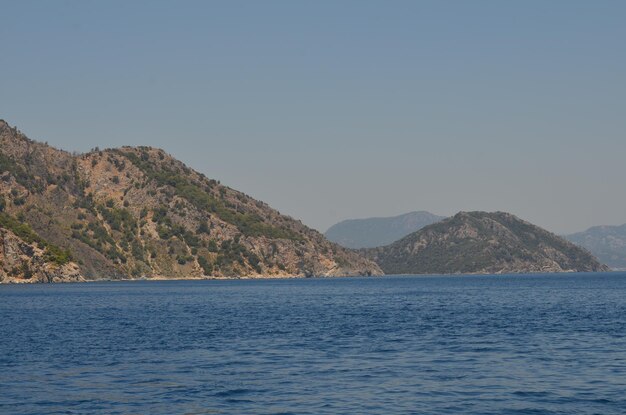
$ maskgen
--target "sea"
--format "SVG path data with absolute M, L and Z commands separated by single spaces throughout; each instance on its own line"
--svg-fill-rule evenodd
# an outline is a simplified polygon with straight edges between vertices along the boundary
M 0 414 L 491 414 L 626 414 L 626 272 L 565 274 L 476 276 L 392 276 L 372 278 L 334 278 L 184 281 L 140 281 L 0 286 Z

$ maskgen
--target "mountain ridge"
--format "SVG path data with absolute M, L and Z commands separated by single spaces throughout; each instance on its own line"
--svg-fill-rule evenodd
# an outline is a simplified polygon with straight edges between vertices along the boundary
M 425 227 L 387 246 L 359 250 L 359 252 L 378 263 L 386 274 L 485 274 L 582 271 L 608 271 L 607 267 L 599 262 L 587 251 L 545 230 L 505 212 L 461 212 L 442 221 Z
M 30 139 L 0 119 L 0 282 L 56 282 L 122 279 L 234 278 L 375 275 L 386 273 L 475 273 L 603 271 L 607 269 L 588 252 L 507 212 L 462 212 L 448 219 L 422 211 L 389 218 L 369 218 L 382 221 L 382 227 L 391 220 L 421 228 L 383 247 L 352 250 L 331 242 L 318 232 L 256 200 L 190 168 L 161 149 L 145 146 L 94 150 L 81 154 L 70 153 Z M 421 219 L 435 221 L 422 228 Z M 357 224 L 367 219 L 342 221 Z
M 619 270 L 626 269 L 626 224 L 621 225 L 603 225 L 593 226 L 584 231 L 571 234 L 565 235 L 563 237 L 579 246 L 583 247 L 594 254 L 600 260 L 612 268 Z
M 444 219 L 446 217 L 436 215 L 426 211 L 415 211 L 391 217 L 374 217 L 359 219 L 347 219 L 339 222 L 328 229 L 324 234 L 329 240 L 347 248 L 355 249 L 366 248 L 372 248 L 389 244 L 401 238 L 426 226 Z
M 0 121 L 0 203 L 4 215 L 28 226 L 44 243 L 70 251 L 84 279 L 166 278 L 237 277 L 378 275 L 382 272 L 377 265 L 355 253 L 328 241 L 318 232 L 256 200 L 192 169 L 160 149 L 144 146 L 99 150 L 76 155 L 32 140 L 4 121 Z

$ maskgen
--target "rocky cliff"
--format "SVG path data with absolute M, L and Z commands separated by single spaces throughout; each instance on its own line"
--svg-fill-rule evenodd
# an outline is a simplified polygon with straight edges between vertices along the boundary
M 609 269 L 597 261 L 590 253 L 551 233 L 507 213 L 463 212 L 437 223 L 423 228 L 388 246 L 359 251 L 378 263 L 386 274 L 399 274 L 510 273 L 585 271 L 605 271 Z
M 310 276 L 374 275 L 382 273 L 377 265 L 359 255 L 326 240 L 322 235 L 263 203 L 204 176 L 159 149 L 147 147 L 94 150 L 86 154 L 74 155 L 31 140 L 5 122 L 0 120 L 0 209 L 5 217 L 27 226 L 38 239 L 66 254 L 72 261 L 48 262 L 49 267 L 59 267 L 52 280 L 143 278 L 168 278 Z M 5 228 L 3 232 L 8 238 L 0 269 L 11 269 L 11 278 L 20 278 L 20 258 L 30 257 L 33 263 L 42 263 L 40 248 L 20 244 L 13 232 Z M 29 281 L 51 280 L 35 272 L 36 278 L 22 278 Z
M 29 227 L 0 213 L 0 282 L 22 283 L 27 282 L 73 282 L 84 281 L 77 264 L 71 261 L 69 254 L 55 246 L 49 244 L 36 236 Z

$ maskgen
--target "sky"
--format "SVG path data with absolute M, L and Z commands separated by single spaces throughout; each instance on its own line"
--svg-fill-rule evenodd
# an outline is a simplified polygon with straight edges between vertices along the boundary
M 601 224 L 626 223 L 626 1 L 312 1 L 0 1 L 0 116 L 30 137 L 67 150 L 83 152 L 97 146 L 148 145 L 161 148 L 206 175 L 261 200 L 321 231 L 342 219 L 394 215 L 421 209 L 448 216 L 462 210 L 508 211 L 557 233 L 570 233 Z

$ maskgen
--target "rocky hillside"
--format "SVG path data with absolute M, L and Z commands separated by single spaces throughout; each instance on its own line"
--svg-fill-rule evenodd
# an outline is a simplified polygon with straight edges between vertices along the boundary
M 438 216 L 426 211 L 418 211 L 392 217 L 379 217 L 363 219 L 353 219 L 345 220 L 334 225 L 326 231 L 325 236 L 331 241 L 345 247 L 354 249 L 375 247 L 387 245 L 397 240 L 426 226 L 443 220 L 444 216 Z
M 507 213 L 461 212 L 454 216 L 424 228 L 388 246 L 360 251 L 379 264 L 385 273 L 397 274 L 508 273 L 585 271 L 604 271 L 609 269 L 597 261 L 590 253 L 551 233 Z
M 564 236 L 568 240 L 586 249 L 599 258 L 598 259 L 612 268 L 621 270 L 626 269 L 626 224 L 619 226 L 595 226 L 590 228 L 586 231 Z
M 11 282 L 15 283 L 26 282 L 49 282 L 72 281 L 83 281 L 78 265 L 72 261 L 69 252 L 47 242 L 36 235 L 30 227 L 5 214 L 0 211 L 0 282 Z
M 0 120 L 0 205 L 5 222 L 26 226 L 32 236 L 26 240 L 8 227 L 3 226 L 4 250 L 0 266 L 10 278 L 32 281 L 61 279 L 180 278 L 225 277 L 371 275 L 382 273 L 377 265 L 359 255 L 330 242 L 317 232 L 238 191 L 229 188 L 191 169 L 159 149 L 147 147 L 94 150 L 86 154 L 74 155 L 31 140 L 5 122 Z M 43 272 L 55 268 L 64 276 Z M 34 267 L 29 273 L 22 259 Z M 54 254 L 63 257 L 52 261 Z M 68 270 L 75 265 L 77 273 Z

